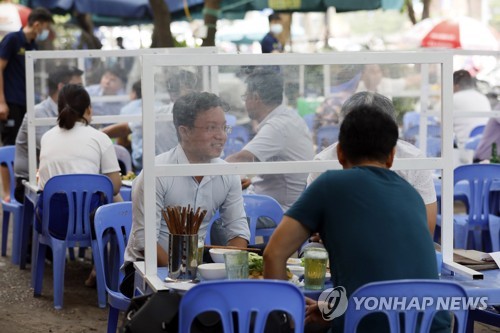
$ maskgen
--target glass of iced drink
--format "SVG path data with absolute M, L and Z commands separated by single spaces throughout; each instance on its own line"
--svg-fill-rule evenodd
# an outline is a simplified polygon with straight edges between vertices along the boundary
M 326 270 L 328 258 L 328 252 L 323 248 L 307 248 L 304 253 L 304 288 L 311 290 L 322 290 L 324 287 Z

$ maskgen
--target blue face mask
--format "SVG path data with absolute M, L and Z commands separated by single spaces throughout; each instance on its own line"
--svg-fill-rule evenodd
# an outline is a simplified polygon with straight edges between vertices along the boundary
M 37 35 L 36 40 L 37 41 L 43 41 L 47 39 L 49 35 L 49 30 L 47 29 L 43 29 L 41 33 Z

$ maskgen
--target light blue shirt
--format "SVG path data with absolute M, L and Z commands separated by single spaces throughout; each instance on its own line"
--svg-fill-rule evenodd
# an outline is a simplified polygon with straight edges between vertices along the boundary
M 170 206 L 192 206 L 195 210 L 199 207 L 203 210 L 208 210 L 197 234 L 204 237 L 207 231 L 208 224 L 218 209 L 220 214 L 227 241 L 239 236 L 249 241 L 250 233 L 243 204 L 240 176 L 234 175 L 214 175 L 212 176 L 204 176 L 200 184 L 191 176 L 177 177 L 156 177 L 156 239 L 163 249 L 168 250 L 168 228 L 162 217 L 161 209 Z M 132 198 L 133 206 L 133 222 L 130 236 L 125 253 L 125 261 L 133 262 L 143 258 L 142 252 L 144 248 L 144 206 L 143 202 L 144 190 L 143 171 L 133 182 Z M 179 145 L 167 152 L 156 156 L 155 165 L 168 164 L 190 164 L 181 146 Z M 227 162 L 219 158 L 215 158 L 210 162 L 222 164 Z
M 92 109 L 93 115 L 97 116 L 112 115 L 116 115 L 120 114 L 120 109 L 124 106 L 125 102 L 100 102 L 92 101 Z M 103 96 L 103 91 L 99 83 L 88 87 L 86 89 L 89 94 L 89 96 L 94 97 L 99 96 Z M 120 89 L 116 94 L 117 96 L 126 94 L 124 89 Z

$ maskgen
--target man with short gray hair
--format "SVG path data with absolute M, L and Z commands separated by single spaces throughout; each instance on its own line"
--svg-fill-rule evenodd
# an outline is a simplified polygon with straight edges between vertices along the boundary
M 432 177 L 432 172 L 429 170 L 396 170 L 395 172 L 410 183 L 422 197 L 426 206 L 427 217 L 429 230 L 433 235 L 436 223 L 437 211 L 437 202 L 435 189 Z M 346 100 L 342 106 L 340 117 L 341 122 L 350 111 L 356 107 L 364 105 L 370 106 L 373 105 L 389 114 L 395 120 L 395 112 L 393 104 L 388 98 L 380 94 L 366 91 L 356 93 Z M 418 148 L 407 142 L 402 140 L 397 140 L 395 159 L 408 158 L 423 158 L 425 156 Z M 337 160 L 337 147 L 338 141 L 323 150 L 314 157 L 314 160 Z M 312 183 L 321 173 L 310 173 L 307 180 L 308 185 Z

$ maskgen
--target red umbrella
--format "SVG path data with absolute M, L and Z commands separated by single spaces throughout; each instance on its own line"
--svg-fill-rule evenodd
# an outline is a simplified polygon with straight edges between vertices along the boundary
M 31 13 L 31 9 L 28 7 L 16 4 L 8 3 L 0 3 L 0 33 L 4 34 L 9 32 L 16 31 L 23 27 L 27 24 L 29 14 Z
M 475 19 L 468 17 L 460 17 L 455 19 L 446 19 L 436 24 L 422 39 L 421 46 L 425 47 L 454 48 L 478 50 L 498 50 L 498 41 L 492 28 Z

